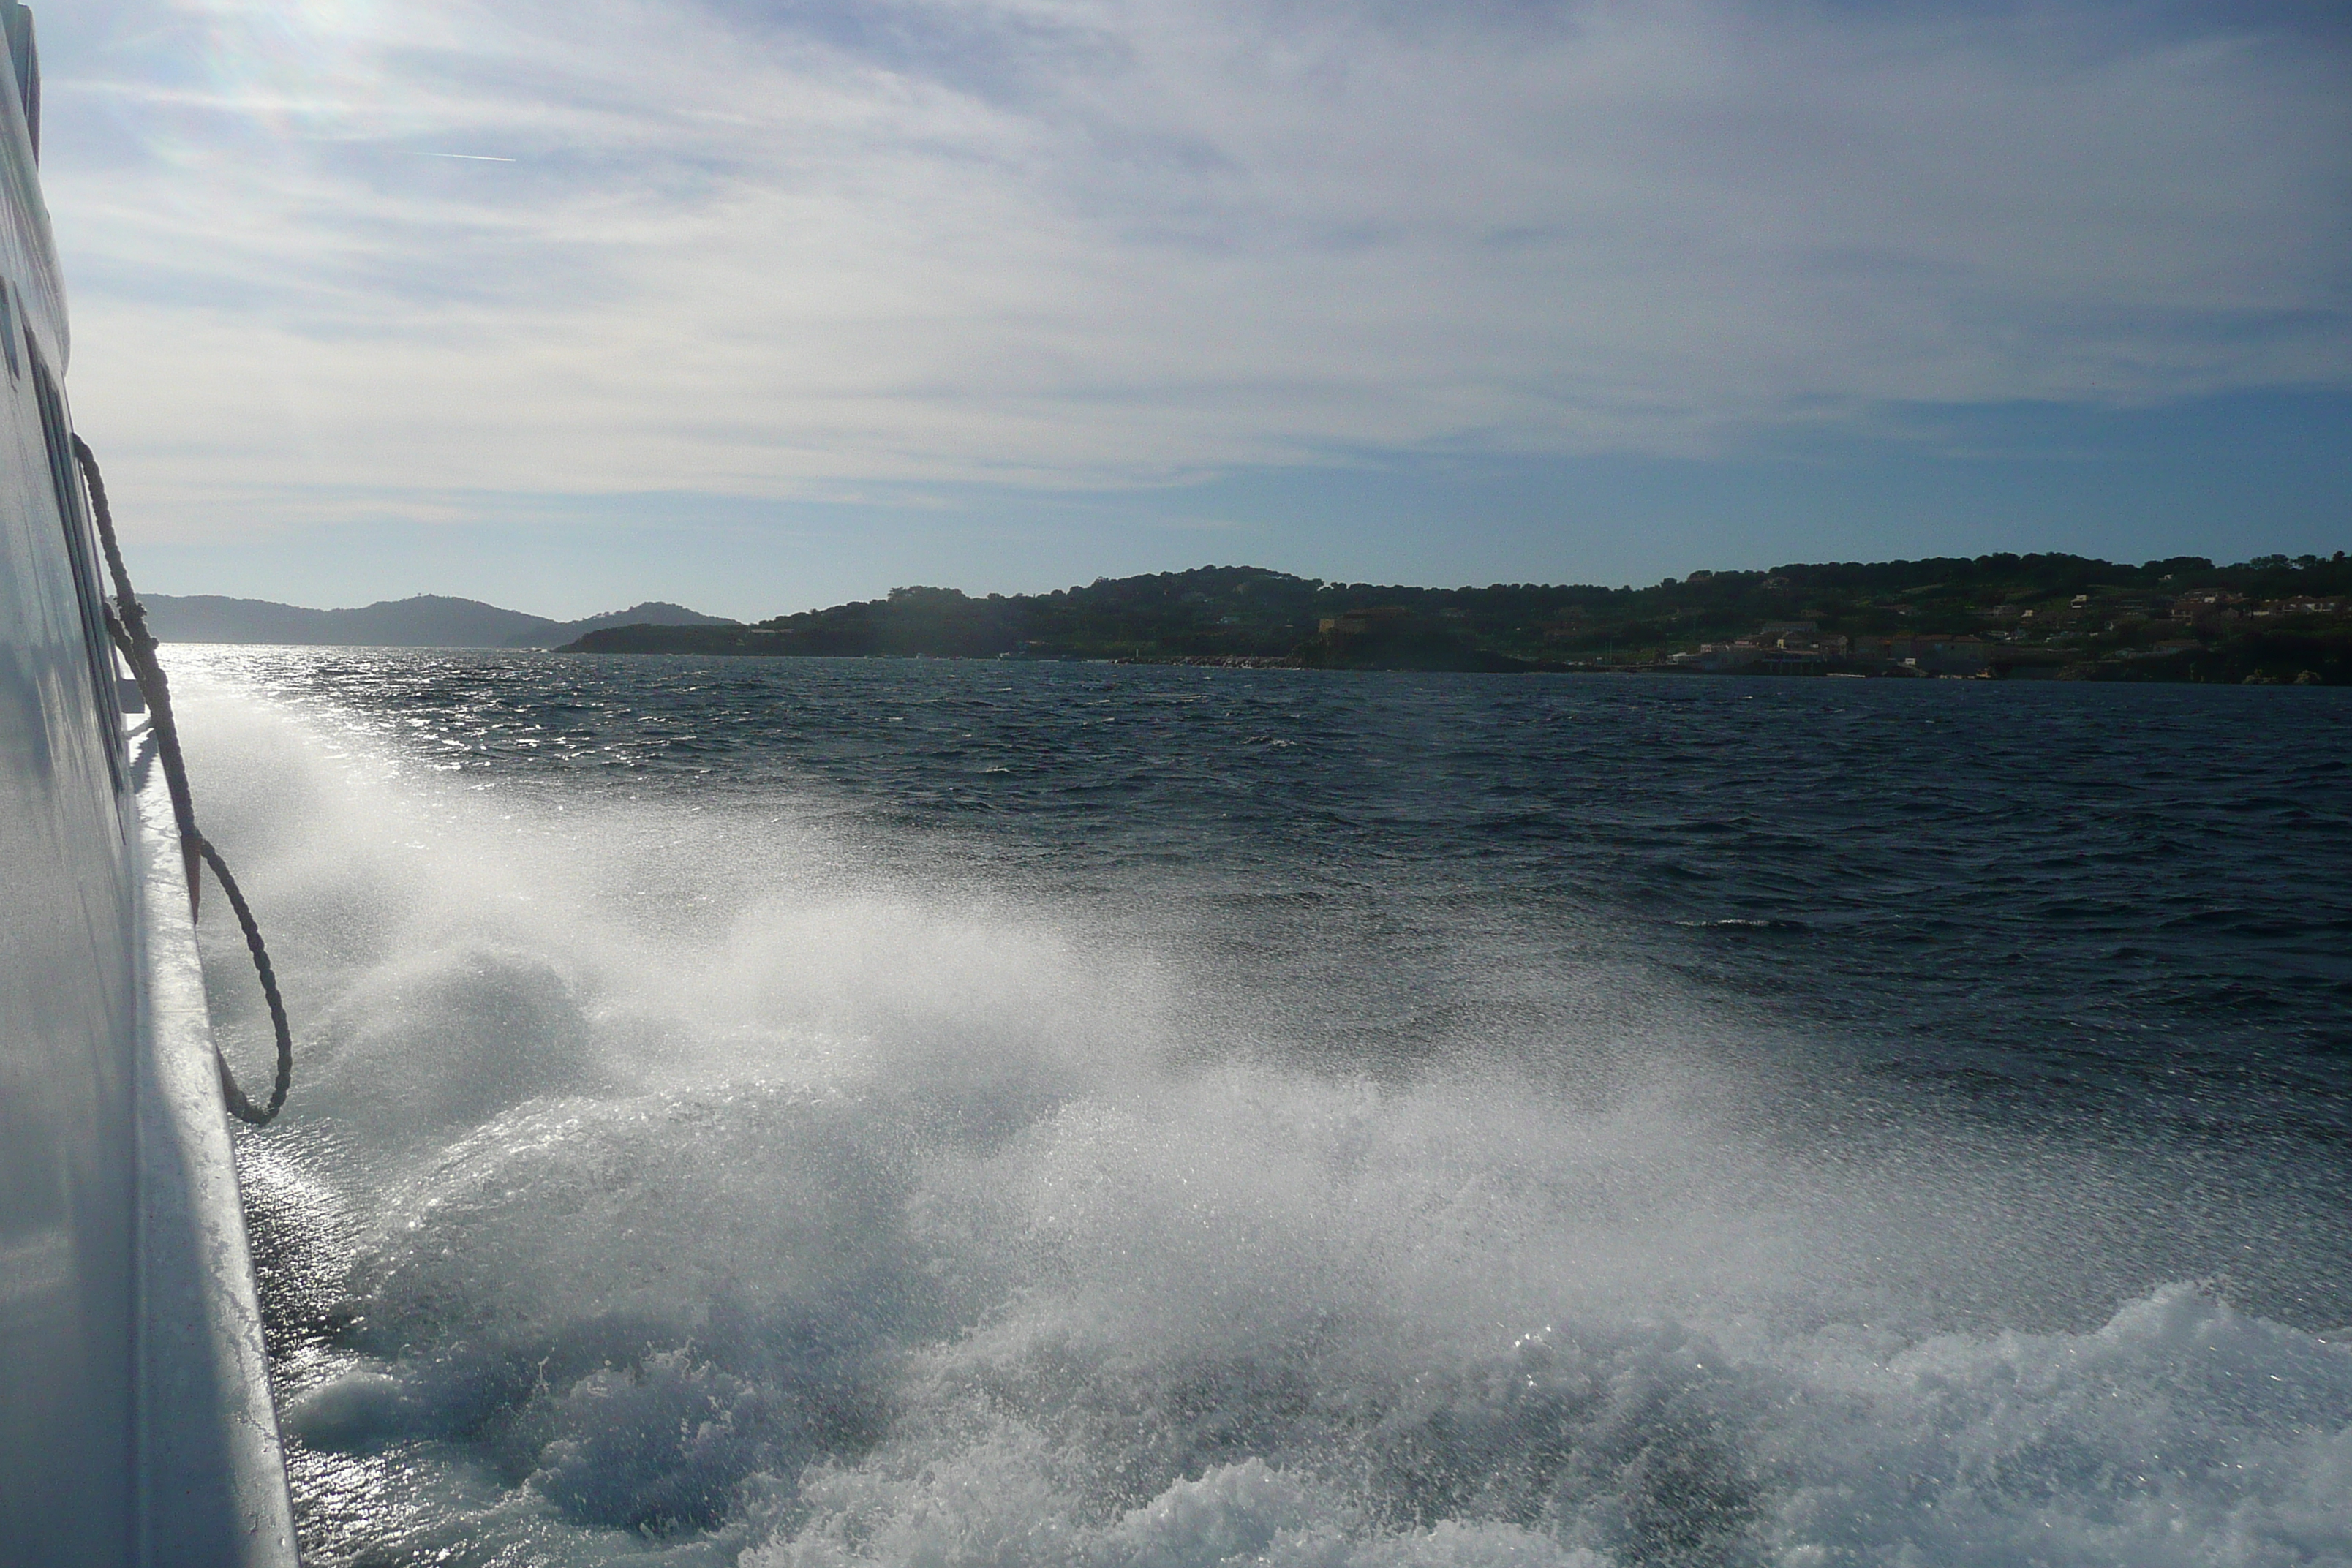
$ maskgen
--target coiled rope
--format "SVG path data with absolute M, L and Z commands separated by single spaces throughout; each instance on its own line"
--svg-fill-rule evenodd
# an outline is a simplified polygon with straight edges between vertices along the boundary
M 118 542 L 99 465 L 87 443 L 76 433 L 71 447 L 82 472 L 107 563 L 117 592 L 113 605 L 101 605 L 109 634 L 130 665 L 149 710 L 177 826 L 194 919 L 200 904 L 201 867 L 209 866 L 221 885 L 242 928 L 271 1016 L 277 1046 L 276 1077 L 267 1106 L 257 1108 L 243 1091 L 216 1043 L 214 1051 L 226 1109 L 241 1121 L 259 1127 L 278 1115 L 290 1089 L 293 1063 L 290 1028 L 268 952 L 256 920 L 225 859 L 195 826 L 191 793 L 156 640 L 146 626 L 146 612 L 134 595 Z

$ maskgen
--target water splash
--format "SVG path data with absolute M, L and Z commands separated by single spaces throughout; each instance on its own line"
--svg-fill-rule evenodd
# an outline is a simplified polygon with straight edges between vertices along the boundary
M 1919 1121 L 1862 1141 L 1781 1119 L 1806 1105 L 1748 1052 L 1705 1048 L 1715 1018 L 1661 982 L 1643 1011 L 1563 1006 L 1540 1023 L 1596 1072 L 1540 1073 L 1507 1048 L 1395 1074 L 1298 1066 L 1184 953 L 1097 941 L 1078 907 L 1016 901 L 947 856 L 920 878 L 862 866 L 827 803 L 470 789 L 308 711 L 192 679 L 187 701 L 220 827 L 280 899 L 309 1064 L 282 1134 L 246 1148 L 311 1562 L 1048 1565 L 2310 1563 L 2352 1560 L 2352 1357 L 2342 1341 L 2238 1313 L 2211 1289 L 2166 1283 L 2088 1321 L 2045 1289 L 2069 1261 L 2099 1279 L 2125 1270 L 2087 1196 L 2117 1176 L 2097 1156 Z

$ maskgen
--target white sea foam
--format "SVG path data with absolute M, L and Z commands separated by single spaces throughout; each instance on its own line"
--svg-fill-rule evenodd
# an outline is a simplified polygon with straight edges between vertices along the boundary
M 1638 1042 L 1660 1066 L 1593 1087 L 1484 1062 L 1375 1080 L 1286 1066 L 1277 1041 L 1201 1040 L 1197 986 L 1176 960 L 1094 947 L 1051 909 L 1022 909 L 950 872 L 917 886 L 859 876 L 778 803 L 709 811 L 471 792 L 441 776 L 385 775 L 397 752 L 323 741 L 320 719 L 257 705 L 190 675 L 189 717 L 211 820 L 271 921 L 303 1032 L 304 1073 L 284 1130 L 247 1146 L 259 1229 L 298 1307 L 280 1364 L 314 1561 L 730 1563 L 745 1566 L 1573 1568 L 1648 1564 L 2352 1564 L 2352 1349 L 2240 1312 L 2207 1288 L 2155 1282 L 2103 1322 L 2060 1322 L 2030 1282 L 2103 1239 L 2005 1186 L 1999 1155 L 1915 1142 L 1869 1161 L 1757 1132 L 1740 1103 L 1769 1090 L 1664 1034 Z M 230 952 L 219 968 L 226 1011 L 240 985 Z

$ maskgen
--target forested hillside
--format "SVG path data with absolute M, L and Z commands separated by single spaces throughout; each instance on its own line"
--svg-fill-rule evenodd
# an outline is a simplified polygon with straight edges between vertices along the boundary
M 1758 572 L 1696 573 L 1646 587 L 1509 584 L 1452 588 L 1326 582 L 1252 567 L 1213 567 L 1112 580 L 1039 595 L 971 596 L 951 588 L 905 587 L 883 598 L 776 617 L 747 627 L 621 628 L 596 633 L 571 645 L 581 652 L 716 652 L 787 655 L 1257 659 L 1339 667 L 1446 668 L 1584 668 L 1661 663 L 1672 655 L 1801 622 L 1832 640 L 1946 635 L 1978 638 L 2024 661 L 2098 666 L 2124 654 L 2192 642 L 2210 655 L 2256 636 L 2288 639 L 2288 657 L 2332 679 L 2346 678 L 2344 597 L 2352 594 L 2352 565 L 2340 552 L 2329 558 L 2272 556 L 2231 566 L 2187 556 L 2132 565 L 2063 554 L 2006 554 L 1878 563 L 1797 563 Z M 2176 666 L 2190 649 L 2175 647 L 2162 657 Z

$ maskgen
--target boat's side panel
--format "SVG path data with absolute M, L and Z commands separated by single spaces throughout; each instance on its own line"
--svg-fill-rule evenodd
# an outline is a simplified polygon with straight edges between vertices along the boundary
M 100 606 L 100 561 L 68 445 L 63 306 L 25 111 L 38 80 L 29 67 L 30 16 L 0 0 L 9 58 L 0 70 L 0 1562 L 58 1568 L 293 1568 L 291 1528 L 237 1191 L 176 836 L 158 784 L 142 827 Z
M 24 317 L 20 331 L 28 332 L 57 376 L 64 376 L 70 346 L 66 331 L 66 286 L 57 272 L 57 246 L 49 238 L 49 206 L 40 195 L 40 165 L 33 150 L 33 132 L 23 115 L 27 89 L 34 104 L 40 100 L 40 63 L 16 54 L 33 50 L 33 18 L 16 0 L 0 0 L 0 11 L 7 15 L 7 40 L 14 68 L 0 79 L 17 91 L 0 91 L 0 261 L 16 288 L 16 307 Z
M 0 91 L 0 261 L 16 288 L 23 328 L 39 347 L 53 374 L 62 377 L 68 367 L 69 350 L 66 306 L 30 130 L 25 113 L 23 91 Z M 14 0 L 0 0 L 0 9 L 8 13 L 7 40 L 13 50 L 20 43 L 29 51 L 34 35 L 31 16 Z M 16 60 L 16 69 L 0 76 L 0 81 L 12 89 L 29 81 L 34 100 L 37 103 L 37 61 Z
M 22 480 L 41 470 L 14 410 L 0 413 L 0 1539 L 30 1563 L 121 1563 L 130 1517 L 131 1181 L 131 1066 L 136 1012 L 132 909 L 124 871 L 128 850 L 90 703 L 82 640 L 69 605 L 58 603 L 59 527 L 53 510 Z
M 28 329 L 47 269 L 33 265 L 21 242 L 46 216 L 22 210 L 18 167 L 30 157 L 13 93 L 0 93 L 0 260 L 9 295 L 0 348 L 0 1549 L 12 1561 L 58 1565 L 128 1563 L 132 1546 L 133 1065 L 138 1020 L 135 852 L 110 669 L 93 661 L 91 542 L 58 468 L 64 414 L 37 363 L 62 342 Z

